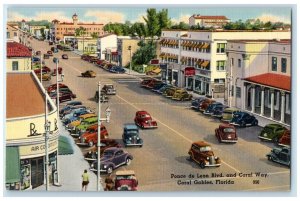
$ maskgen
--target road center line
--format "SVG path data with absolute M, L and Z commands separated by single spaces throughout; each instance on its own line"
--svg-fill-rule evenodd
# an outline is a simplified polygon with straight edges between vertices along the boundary
M 81 76 L 81 71 L 80 71 L 77 69 L 73 67 L 67 63 L 65 62 L 61 62 L 64 64 L 68 66 L 74 70 L 80 73 Z
M 157 118 L 153 118 L 157 120 L 156 121 L 163 125 L 175 133 L 179 136 L 181 137 L 190 143 L 194 142 L 193 141 L 184 136 L 177 131 L 167 125 L 163 123 L 159 120 Z M 137 107 L 123 98 L 118 95 L 115 96 L 119 98 L 133 107 L 138 110 L 142 110 L 141 109 Z M 239 173 L 242 172 L 240 171 L 227 163 L 223 160 L 222 159 L 222 163 L 223 163 L 235 171 Z

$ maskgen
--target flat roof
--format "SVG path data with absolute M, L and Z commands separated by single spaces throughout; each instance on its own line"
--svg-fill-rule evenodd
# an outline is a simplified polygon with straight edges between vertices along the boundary
M 31 72 L 26 73 L 7 73 L 6 92 L 6 118 L 13 118 L 30 116 L 39 115 L 45 113 L 45 104 L 44 97 L 41 92 L 41 90 L 39 86 L 36 82 Z

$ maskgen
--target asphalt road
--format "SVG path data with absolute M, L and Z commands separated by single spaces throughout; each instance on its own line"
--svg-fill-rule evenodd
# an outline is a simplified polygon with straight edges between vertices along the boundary
M 108 130 L 110 138 L 116 139 L 122 144 L 121 137 L 124 123 L 132 123 L 137 110 L 147 110 L 158 123 L 158 129 L 140 131 L 145 145 L 141 148 L 123 148 L 135 157 L 129 166 L 123 166 L 118 169 L 129 169 L 134 170 L 139 181 L 139 191 L 288 191 L 290 187 L 290 168 L 268 161 L 266 155 L 275 144 L 260 141 L 257 137 L 261 129 L 259 126 L 237 129 L 239 140 L 237 144 L 219 144 L 213 132 L 220 125 L 220 121 L 206 116 L 189 108 L 189 102 L 176 102 L 139 87 L 139 78 L 134 76 L 112 74 L 94 65 L 80 59 L 75 53 L 61 51 L 53 55 L 60 58 L 64 52 L 70 56 L 68 60 L 60 60 L 59 66 L 63 68 L 65 76 L 64 81 L 83 103 L 97 112 L 97 103 L 92 100 L 100 80 L 102 84 L 113 83 L 116 87 L 118 95 L 110 96 L 109 103 L 102 104 L 102 117 L 107 106 L 112 110 L 111 123 L 104 123 Z M 188 160 L 188 151 L 192 142 L 202 140 L 211 144 L 215 155 L 221 158 L 222 162 L 221 166 L 217 168 L 208 168 L 202 169 L 194 162 Z M 34 50 L 41 50 L 42 54 L 51 49 L 47 42 L 31 41 Z M 94 70 L 97 74 L 97 78 L 84 78 L 79 75 L 86 70 Z M 51 68 L 56 68 L 51 58 L 46 60 L 46 65 Z M 44 86 L 57 82 L 55 76 L 50 82 L 44 82 Z M 222 173 L 222 177 L 212 177 L 212 173 Z M 212 184 L 201 184 L 200 180 L 212 181 Z M 265 176 L 255 176 L 256 172 L 266 174 Z M 209 174 L 209 178 L 196 178 L 201 176 Z M 83 153 L 91 149 L 82 147 Z M 189 178 L 190 173 L 195 178 Z M 177 178 L 172 177 L 173 173 Z

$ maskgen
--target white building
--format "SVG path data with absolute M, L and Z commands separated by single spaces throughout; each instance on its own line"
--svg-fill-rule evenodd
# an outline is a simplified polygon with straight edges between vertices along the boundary
M 284 124 L 290 125 L 291 99 L 291 40 L 229 40 L 227 44 L 228 63 L 227 64 L 227 73 L 228 77 L 226 85 L 227 87 L 226 98 L 228 105 L 246 110 L 250 112 Z
M 105 59 L 105 55 L 107 47 L 108 48 L 117 48 L 117 35 L 113 34 L 106 34 L 104 35 L 99 37 L 97 41 L 97 44 L 98 58 L 103 59 Z
M 290 39 L 291 35 L 290 31 L 258 31 L 224 30 L 220 31 L 202 30 L 192 30 L 188 31 L 178 30 L 163 30 L 160 43 L 161 47 L 161 52 L 160 57 L 162 63 L 167 63 L 168 81 L 180 87 L 185 87 L 192 90 L 197 93 L 204 95 L 209 95 L 218 98 L 224 98 L 226 73 L 227 57 L 226 52 L 227 40 L 234 40 L 239 39 L 243 40 L 252 39 Z M 191 75 L 185 76 L 185 71 L 187 67 L 195 68 L 195 75 L 189 76 Z
M 19 43 L 20 41 L 20 32 L 18 28 L 10 25 L 6 25 L 6 40 L 9 42 L 15 42 Z
M 189 19 L 189 24 L 190 28 L 192 26 L 209 27 L 220 28 L 224 25 L 230 22 L 230 20 L 225 16 L 203 16 L 199 14 L 193 14 Z

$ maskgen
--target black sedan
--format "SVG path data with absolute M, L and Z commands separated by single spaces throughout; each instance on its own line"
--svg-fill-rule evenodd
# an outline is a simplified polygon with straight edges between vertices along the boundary
M 245 127 L 248 126 L 254 126 L 258 125 L 258 121 L 254 116 L 249 114 L 245 112 L 238 112 L 234 113 L 233 117 L 230 123 L 231 124 L 237 126 Z

